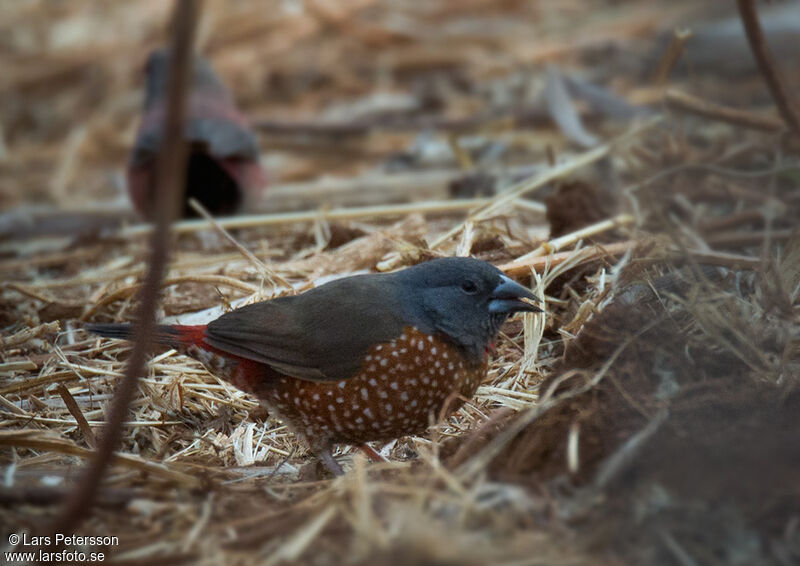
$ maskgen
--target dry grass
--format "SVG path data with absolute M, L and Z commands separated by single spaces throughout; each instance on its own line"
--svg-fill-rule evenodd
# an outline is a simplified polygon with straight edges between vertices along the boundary
M 204 220 L 179 223 L 159 318 L 199 324 L 231 309 L 363 270 L 395 270 L 439 255 L 474 255 L 501 266 L 546 299 L 547 314 L 513 318 L 503 329 L 486 381 L 471 402 L 422 437 L 376 446 L 390 460 L 387 464 L 368 463 L 352 449 L 341 447 L 344 478 L 322 479 L 310 456 L 256 401 L 174 352 L 157 352 L 140 382 L 119 454 L 100 492 L 99 507 L 81 532 L 120 536 L 120 546 L 108 549 L 119 564 L 680 564 L 792 563 L 800 558 L 800 453 L 796 441 L 800 376 L 798 141 L 772 128 L 767 133 L 744 129 L 711 103 L 737 104 L 763 118 L 757 73 L 731 83 L 722 78 L 663 79 L 652 90 L 656 62 L 642 62 L 641 52 L 660 24 L 668 27 L 660 6 L 472 1 L 421 4 L 351 0 L 265 10 L 262 2 L 206 3 L 200 42 L 249 115 L 267 124 L 259 137 L 272 184 L 258 212 L 213 226 Z M 32 531 L 54 515 L 80 466 L 90 456 L 116 382 L 123 375 L 128 346 L 90 336 L 81 328 L 88 321 L 129 321 L 146 266 L 146 227 L 129 220 L 120 180 L 139 105 L 139 69 L 148 47 L 159 43 L 167 5 L 159 1 L 23 3 L 3 9 L 0 61 L 9 70 L 1 93 L 0 203 L 12 212 L 1 221 L 23 227 L 35 215 L 47 224 L 89 210 L 92 228 L 79 233 L 9 233 L 0 224 L 0 520 L 4 532 Z M 679 112 L 658 119 L 616 121 L 592 107 L 577 107 L 602 144 L 581 152 L 559 131 L 527 90 L 541 86 L 539 64 L 555 62 L 611 87 L 629 100 L 659 100 L 663 87 L 706 95 L 713 111 L 694 119 Z M 490 170 L 497 192 L 468 203 L 448 199 L 448 181 Z M 468 130 L 433 131 L 429 140 L 393 126 L 399 118 L 465 120 Z M 287 134 L 274 124 L 288 115 L 304 124 L 327 125 L 334 131 L 310 131 L 295 124 Z M 683 22 L 695 7 L 679 4 L 666 16 Z M 348 118 L 370 126 L 356 133 L 336 131 Z M 520 120 L 522 101 L 534 108 L 534 121 Z M 492 120 L 469 121 L 495 104 Z M 119 212 L 110 228 L 96 220 Z M 618 71 L 637 60 L 641 72 Z M 479 161 L 491 149 L 502 157 Z M 405 95 L 380 101 L 376 93 Z

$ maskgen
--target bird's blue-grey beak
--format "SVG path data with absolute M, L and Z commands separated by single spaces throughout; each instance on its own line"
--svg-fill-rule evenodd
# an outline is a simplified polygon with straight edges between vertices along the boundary
M 528 301 L 533 301 L 542 302 L 529 289 L 521 285 L 504 275 L 501 275 L 501 282 L 493 289 L 489 302 L 489 312 L 495 314 L 508 314 L 521 311 L 528 312 L 541 312 L 543 311 Z

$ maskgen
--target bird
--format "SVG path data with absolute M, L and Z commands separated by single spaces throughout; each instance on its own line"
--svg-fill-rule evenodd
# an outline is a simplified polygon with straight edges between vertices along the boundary
M 182 215 L 186 217 L 194 216 L 195 212 L 188 204 L 193 197 L 213 215 L 228 215 L 236 213 L 257 200 L 266 183 L 264 173 L 259 162 L 259 152 L 256 140 L 247 120 L 237 109 L 231 94 L 205 58 L 196 55 L 193 60 L 188 94 L 185 139 L 189 143 Z M 166 96 L 171 57 L 169 49 L 161 48 L 150 52 L 145 68 L 145 93 L 143 114 L 129 159 L 126 172 L 128 192 L 135 209 L 146 219 L 152 218 L 155 199 L 155 175 L 159 151 L 162 143 L 166 104 Z
M 257 397 L 303 441 L 330 472 L 338 476 L 344 472 L 331 453 L 335 443 L 367 447 L 367 443 L 424 433 L 439 414 L 451 414 L 472 397 L 485 378 L 499 328 L 511 313 L 542 311 L 532 303 L 539 300 L 529 289 L 509 278 L 489 262 L 467 257 L 442 257 L 389 273 L 360 274 L 336 279 L 297 295 L 285 296 L 244 306 L 226 313 L 206 325 L 159 325 L 154 341 L 200 361 L 210 373 Z M 87 330 L 107 338 L 132 339 L 131 324 L 93 323 Z

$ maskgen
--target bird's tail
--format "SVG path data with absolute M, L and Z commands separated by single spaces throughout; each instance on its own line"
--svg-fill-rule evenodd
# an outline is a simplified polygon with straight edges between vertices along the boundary
M 154 337 L 154 341 L 158 344 L 181 350 L 190 345 L 203 345 L 206 326 L 202 325 L 189 326 L 185 325 L 157 325 Z M 88 331 L 103 337 L 128 340 L 134 339 L 134 332 L 131 324 L 123 323 L 93 323 L 85 325 Z

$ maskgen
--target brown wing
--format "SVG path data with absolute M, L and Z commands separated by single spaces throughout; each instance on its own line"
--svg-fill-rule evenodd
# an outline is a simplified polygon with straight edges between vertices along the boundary
M 364 275 L 338 280 L 298 295 L 245 306 L 221 317 L 208 325 L 206 333 L 206 342 L 213 347 L 245 358 L 264 363 L 285 375 L 315 381 L 346 379 L 354 374 L 370 346 L 399 336 L 406 325 L 410 324 L 389 275 Z

